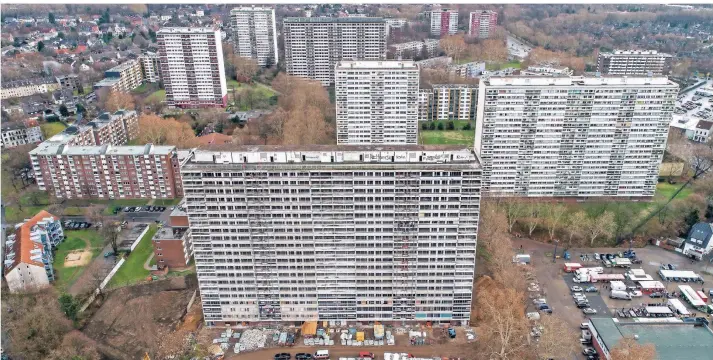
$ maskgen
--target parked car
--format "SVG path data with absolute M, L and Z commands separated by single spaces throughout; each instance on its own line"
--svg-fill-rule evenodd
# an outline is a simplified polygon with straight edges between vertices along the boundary
M 659 298 L 663 297 L 663 294 L 660 292 L 656 292 L 649 294 L 649 297 L 652 298 Z
M 588 292 L 598 292 L 598 289 L 594 286 L 590 286 L 588 287 L 583 291 Z
M 288 353 L 279 353 L 274 355 L 274 360 L 289 360 L 291 359 L 291 355 Z
M 641 297 L 643 295 L 641 291 L 637 290 L 633 291 L 630 291 L 629 293 L 631 297 Z
M 588 315 L 592 315 L 597 313 L 598 312 L 594 309 L 590 308 L 585 308 L 582 310 L 584 314 Z
M 593 355 L 597 353 L 595 349 L 592 347 L 587 347 L 583 349 L 582 353 L 585 355 Z
M 295 355 L 295 359 L 298 360 L 312 360 L 313 358 L 312 354 L 306 353 L 299 353 Z
M 571 289 L 572 292 L 579 292 L 583 291 L 582 287 L 578 286 L 574 285 L 576 286 L 572 286 Z
M 583 330 L 588 330 L 589 328 L 589 324 L 587 323 L 581 323 L 580 325 L 580 329 Z
M 589 307 L 589 303 L 587 302 L 580 302 L 576 304 L 577 307 L 581 309 L 587 308 Z

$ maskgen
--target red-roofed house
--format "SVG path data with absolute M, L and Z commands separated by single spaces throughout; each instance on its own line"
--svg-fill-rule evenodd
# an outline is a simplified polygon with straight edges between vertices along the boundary
M 32 218 L 20 224 L 16 225 L 14 234 L 8 236 L 5 246 L 4 272 L 9 289 L 13 293 L 32 290 L 48 286 L 55 278 L 52 265 L 53 259 L 52 250 L 65 238 L 59 218 L 46 211 L 42 210 Z
M 85 45 L 80 45 L 73 49 L 74 50 L 66 49 L 57 49 L 56 53 L 59 55 L 74 54 L 79 54 L 87 50 L 87 46 Z

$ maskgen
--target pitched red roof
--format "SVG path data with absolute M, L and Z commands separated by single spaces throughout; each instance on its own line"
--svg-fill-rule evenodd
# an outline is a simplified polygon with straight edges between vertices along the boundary
M 30 237 L 32 227 L 42 220 L 49 217 L 58 220 L 59 218 L 44 210 L 42 210 L 15 230 L 15 242 L 13 245 L 13 251 L 16 255 L 12 266 L 6 269 L 5 274 L 12 270 L 21 263 L 34 265 L 42 267 L 45 265 L 40 261 L 40 262 L 31 259 L 31 250 L 43 249 L 43 244 L 32 241 Z

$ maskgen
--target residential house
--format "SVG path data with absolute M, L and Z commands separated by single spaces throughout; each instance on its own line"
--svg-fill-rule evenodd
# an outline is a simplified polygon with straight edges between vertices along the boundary
M 692 227 L 684 243 L 683 254 L 689 256 L 701 259 L 702 256 L 709 253 L 713 248 L 713 223 L 699 222 Z
M 50 282 L 55 280 L 53 265 L 53 251 L 65 237 L 59 218 L 42 209 L 38 214 L 22 223 L 16 225 L 14 234 L 8 235 L 5 245 L 3 269 L 8 286 L 11 293 L 30 291 L 49 286 Z

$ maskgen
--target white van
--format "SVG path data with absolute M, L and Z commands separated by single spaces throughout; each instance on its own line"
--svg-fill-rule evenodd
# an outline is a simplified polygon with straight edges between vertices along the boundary
M 631 298 L 630 294 L 625 291 L 617 290 L 613 290 L 610 294 L 610 298 L 614 299 L 631 300 Z
M 317 350 L 314 355 L 314 358 L 317 359 L 329 359 L 329 351 L 327 350 Z

